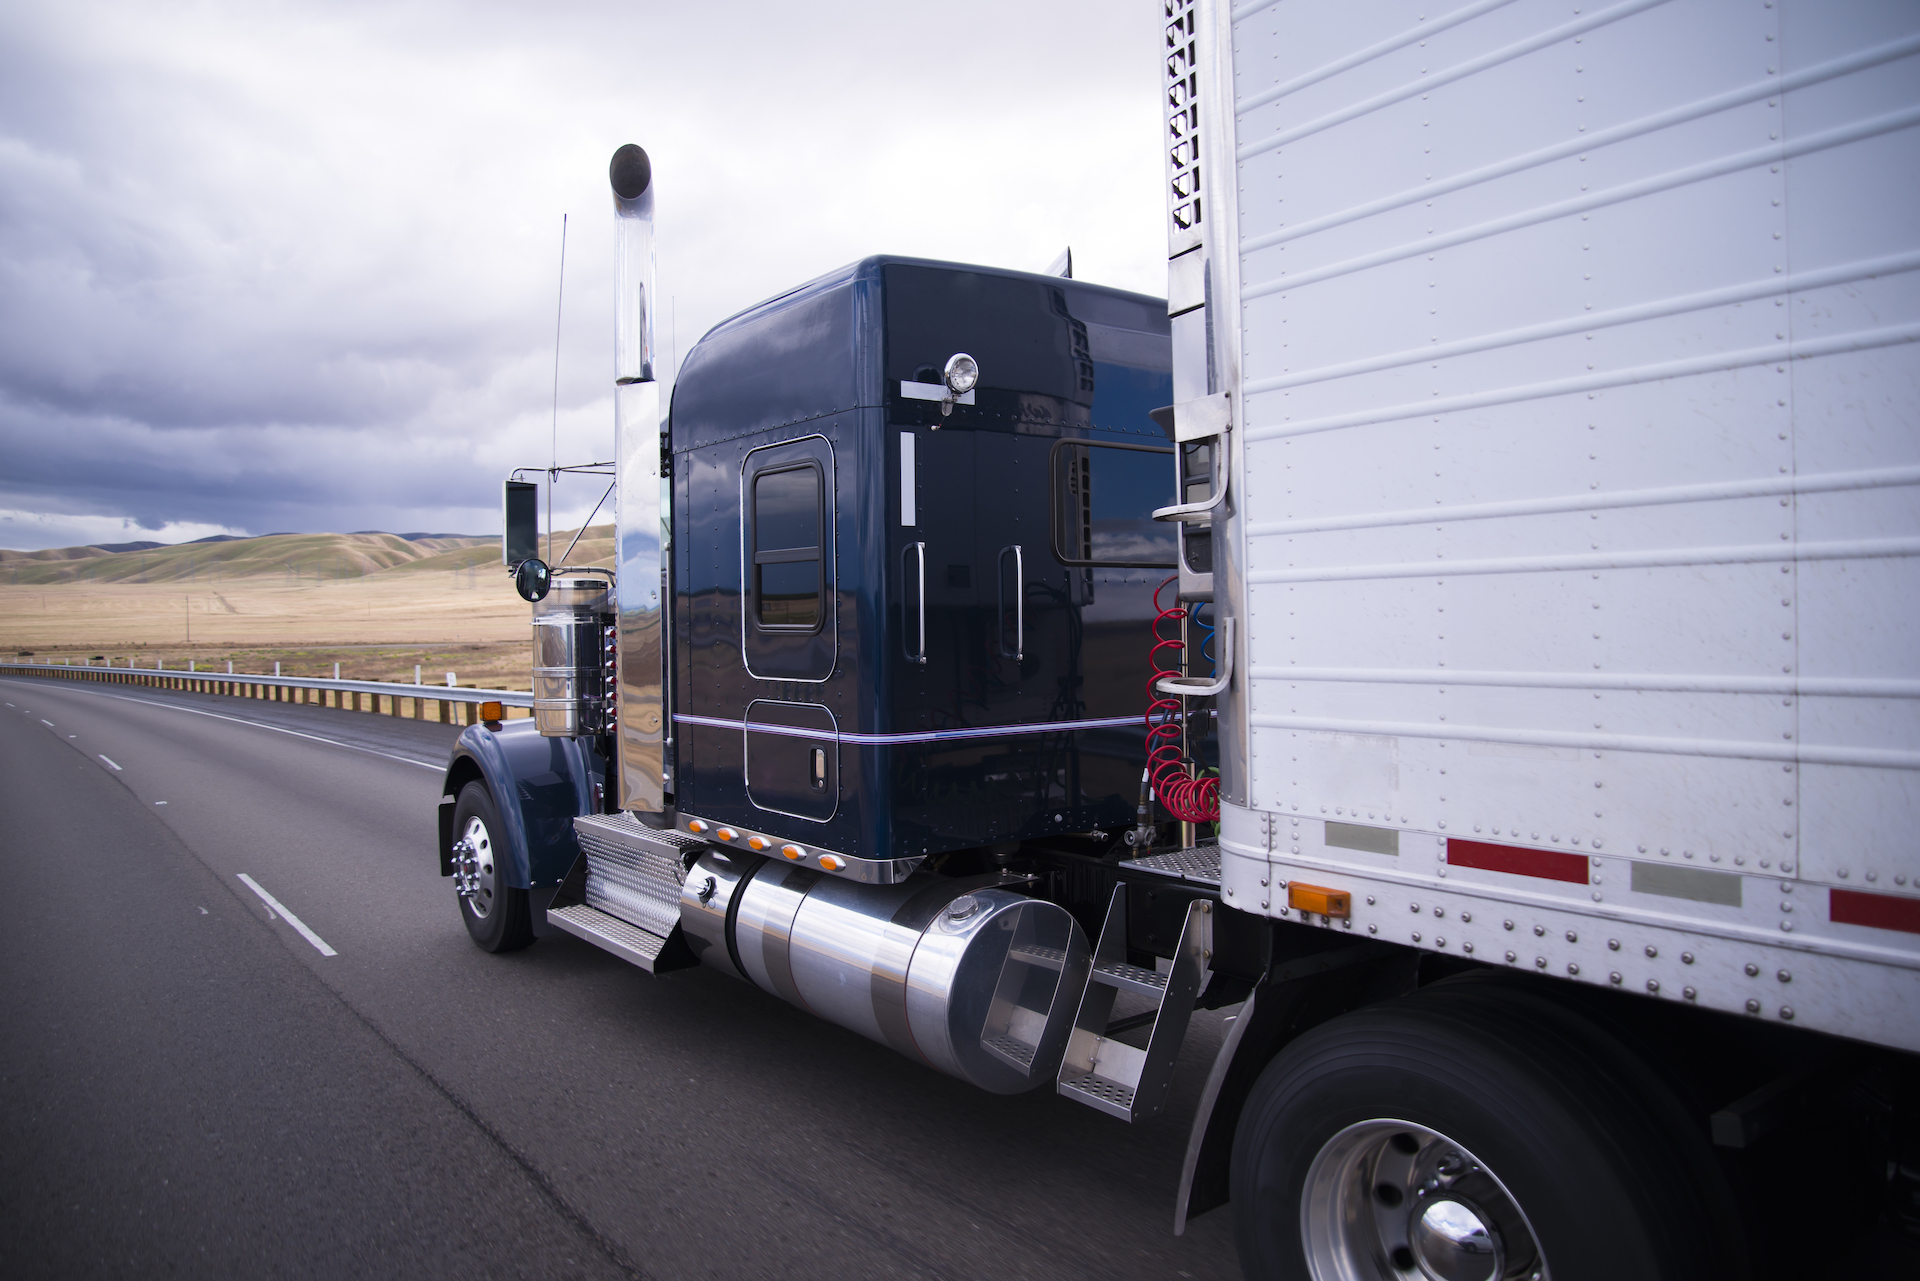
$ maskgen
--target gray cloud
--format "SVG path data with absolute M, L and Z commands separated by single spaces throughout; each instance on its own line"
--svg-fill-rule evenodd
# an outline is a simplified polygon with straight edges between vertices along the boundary
M 562 461 L 605 456 L 611 440 L 607 155 L 624 140 L 648 146 L 660 180 L 662 342 L 679 357 L 710 324 L 750 303 L 868 252 L 906 252 L 1038 269 L 1070 240 L 1084 276 L 1158 293 L 1163 269 L 1156 120 L 1159 6 L 1150 0 L 792 5 L 242 4 L 81 3 L 8 8 L 0 27 L 0 373 L 0 545 L 35 547 L 102 537 L 126 525 L 190 537 L 212 529 L 494 529 L 504 470 L 548 458 L 553 410 L 554 307 L 561 213 L 569 214 L 558 436 Z M 580 515 L 599 494 L 577 481 L 560 502 Z

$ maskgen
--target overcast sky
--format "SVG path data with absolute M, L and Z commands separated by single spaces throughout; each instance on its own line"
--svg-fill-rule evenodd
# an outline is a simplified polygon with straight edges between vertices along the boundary
M 29 0 L 0 9 L 0 547 L 25 549 L 144 538 L 173 543 L 215 532 L 391 530 L 497 533 L 504 472 L 549 459 L 562 214 L 569 215 L 557 422 L 562 462 L 612 456 L 609 154 L 631 140 L 654 157 L 660 236 L 661 346 L 677 360 L 716 320 L 869 252 L 903 253 L 1040 271 L 1070 243 L 1079 277 L 1156 294 L 1165 292 L 1157 127 L 1159 4 L 1152 0 L 1028 0 L 673 3 L 141 3 Z M 584 479 L 560 486 L 561 512 L 582 516 L 599 492 Z

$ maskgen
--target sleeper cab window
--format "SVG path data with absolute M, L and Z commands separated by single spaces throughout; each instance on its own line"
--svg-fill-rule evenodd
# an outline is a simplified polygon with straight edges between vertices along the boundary
M 1055 557 L 1066 566 L 1174 568 L 1175 562 L 1175 529 L 1171 523 L 1153 521 L 1152 511 L 1175 503 L 1176 482 L 1172 448 L 1073 439 L 1058 441 L 1051 450 L 1053 537 Z
M 810 460 L 795 465 L 767 467 L 752 474 L 750 490 L 751 567 L 754 621 L 762 630 L 817 631 L 823 616 L 822 543 L 824 495 L 822 469 Z

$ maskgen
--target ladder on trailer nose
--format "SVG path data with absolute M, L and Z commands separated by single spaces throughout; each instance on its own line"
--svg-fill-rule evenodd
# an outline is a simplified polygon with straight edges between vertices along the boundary
M 1057 1082 L 1058 1093 L 1129 1122 L 1157 1115 L 1164 1107 L 1175 1062 L 1212 957 L 1213 901 L 1202 897 L 1191 902 L 1167 973 L 1128 962 L 1128 885 L 1124 880 L 1115 887 Z M 1218 846 L 1204 846 L 1121 863 L 1121 867 L 1219 886 Z M 1122 992 L 1147 997 L 1155 1007 L 1139 1021 L 1150 1025 L 1144 1048 L 1119 1039 L 1120 1032 L 1139 1024 L 1133 1019 L 1112 1020 L 1113 1007 Z

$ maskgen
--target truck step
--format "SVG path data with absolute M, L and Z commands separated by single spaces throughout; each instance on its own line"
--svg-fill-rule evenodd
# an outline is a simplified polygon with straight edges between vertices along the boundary
M 1136 1091 L 1134 1086 L 1089 1073 L 1070 1077 L 1062 1077 L 1058 1083 L 1059 1093 L 1122 1120 L 1132 1121 Z
M 548 909 L 547 916 L 550 923 L 651 973 L 655 972 L 660 955 L 668 943 L 668 939 L 636 927 L 619 918 L 585 904 Z
M 555 893 L 545 915 L 549 923 L 653 973 L 663 973 L 698 963 L 680 935 L 680 894 L 686 868 L 703 843 L 676 831 L 647 828 L 630 814 L 578 816 L 573 820 L 582 855 Z
M 1030 1072 L 1037 1052 L 1037 1047 L 1014 1036 L 998 1036 L 983 1040 L 982 1045 L 991 1053 L 1024 1072 Z
M 1221 884 L 1221 857 L 1218 843 L 1206 843 L 1193 847 L 1119 862 L 1119 868 L 1146 872 L 1176 880 L 1217 889 Z
M 666 938 L 679 923 L 681 889 L 690 851 L 697 851 L 703 843 L 676 831 L 646 828 L 630 815 L 584 815 L 573 820 L 576 834 L 588 864 L 584 895 L 585 903 L 653 934 Z
M 1105 982 L 1117 988 L 1148 996 L 1158 1000 L 1165 996 L 1170 976 L 1166 974 L 1125 963 L 1096 964 L 1093 971 L 1096 981 Z
M 1127 882 L 1116 885 L 1095 952 L 1093 964 L 1057 1080 L 1059 1094 L 1129 1122 L 1156 1115 L 1164 1107 L 1173 1068 L 1212 954 L 1212 900 L 1199 898 L 1190 903 L 1170 972 L 1162 974 L 1127 962 Z M 1158 1004 L 1151 1014 L 1114 1020 L 1111 1012 L 1121 991 L 1147 996 Z M 1118 1033 L 1151 1022 L 1145 1048 L 1120 1040 Z
M 1067 960 L 1066 950 L 1037 945 L 1017 945 L 1010 950 L 1009 955 L 1011 959 L 1055 970 L 1060 970 Z

